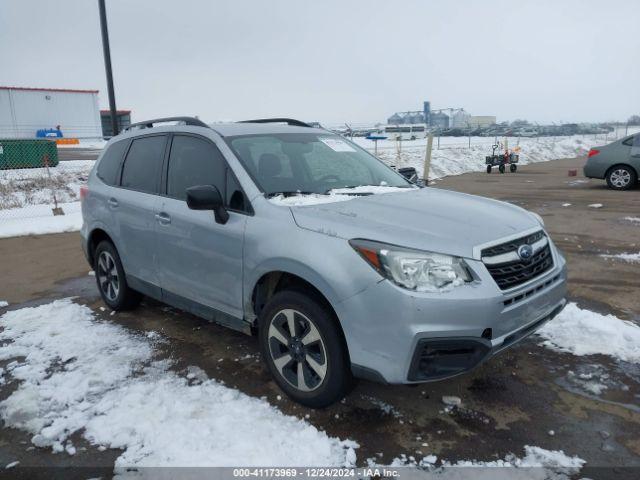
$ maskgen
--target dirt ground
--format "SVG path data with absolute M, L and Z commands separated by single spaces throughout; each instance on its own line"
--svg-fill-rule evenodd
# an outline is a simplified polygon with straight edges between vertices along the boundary
M 604 356 L 577 357 L 548 350 L 538 345 L 539 339 L 533 336 L 462 377 L 413 387 L 380 385 L 362 380 L 344 401 L 324 410 L 310 410 L 293 403 L 281 394 L 260 362 L 256 340 L 148 300 L 136 312 L 116 314 L 108 318 L 137 331 L 157 331 L 169 339 L 163 353 L 174 360 L 177 371 L 194 364 L 206 371 L 208 375 L 253 396 L 263 396 L 283 411 L 301 418 L 308 414 L 309 422 L 333 436 L 357 440 L 359 465 L 371 456 L 383 464 L 404 453 L 419 459 L 430 453 L 452 461 L 467 459 L 496 460 L 511 452 L 521 456 L 526 444 L 579 456 L 588 461 L 580 476 L 592 478 L 636 478 L 640 468 L 640 366 L 616 362 Z M 541 214 L 552 236 L 569 261 L 569 298 L 583 307 L 638 322 L 640 318 L 640 265 L 602 258 L 600 254 L 640 251 L 640 225 L 624 220 L 627 216 L 640 217 L 640 191 L 618 192 L 607 190 L 603 181 L 585 180 L 580 173 L 584 158 L 522 166 L 517 174 L 475 173 L 451 177 L 435 183 L 434 187 L 485 195 L 514 203 Z M 0 240 L 0 299 L 9 301 L 11 309 L 42 303 L 54 298 L 74 296 L 104 316 L 95 285 L 81 251 L 78 233 Z M 63 454 L 54 455 L 45 449 L 30 449 L 30 435 L 4 427 L 0 432 L 0 466 L 19 459 L 21 466 L 85 466 L 79 477 L 107 475 L 119 451 L 100 451 L 78 438 L 73 443 L 84 448 L 73 457 Z M 574 381 L 576 373 L 598 372 L 606 372 L 611 386 L 598 397 Z M 442 403 L 442 395 L 456 395 L 462 399 L 462 407 L 446 412 Z M 0 400 L 7 397 L 15 387 L 10 384 L 0 389 Z M 578 168 L 578 177 L 567 177 L 568 169 Z M 601 208 L 588 207 L 599 202 Z

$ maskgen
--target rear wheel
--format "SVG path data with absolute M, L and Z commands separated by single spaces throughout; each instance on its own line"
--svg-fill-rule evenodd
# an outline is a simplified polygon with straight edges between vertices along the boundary
M 502 174 L 504 174 L 506 169 L 505 170 L 505 165 L 503 164 L 502 163 L 499 167 L 499 172 Z
M 513 164 L 511 164 L 510 167 L 510 172 L 515 173 L 517 170 L 517 165 Z
M 492 167 L 491 165 L 487 165 L 486 170 L 489 175 L 492 171 Z
M 114 245 L 108 241 L 101 241 L 97 247 L 94 254 L 95 261 L 94 270 L 99 291 L 103 300 L 111 309 L 116 311 L 127 310 L 134 308 L 138 305 L 141 299 L 141 295 L 129 287 L 126 280 L 124 270 L 118 253 Z
M 320 408 L 330 405 L 343 397 L 348 391 L 352 381 L 347 352 L 337 324 L 331 311 L 314 298 L 295 290 L 287 290 L 275 294 L 260 313 L 259 330 L 261 351 L 269 369 L 276 382 L 287 395 L 297 402 L 313 408 Z
M 635 188 L 638 180 L 637 175 L 634 169 L 625 165 L 618 165 L 611 168 L 606 175 L 606 180 L 609 187 L 616 190 L 626 190 Z

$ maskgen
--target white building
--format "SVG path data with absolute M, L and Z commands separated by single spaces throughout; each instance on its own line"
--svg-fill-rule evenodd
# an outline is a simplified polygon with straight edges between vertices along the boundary
M 450 128 L 465 128 L 469 126 L 469 120 L 472 116 L 463 110 L 461 109 L 454 112 L 450 117 Z
M 496 124 L 496 116 L 488 116 L 470 116 L 469 120 L 469 124 L 472 128 L 476 128 L 480 127 L 481 128 L 488 127 L 492 125 Z
M 53 129 L 59 125 L 64 137 L 73 138 L 102 138 L 102 130 L 98 98 L 98 90 L 83 90 L 40 88 L 10 87 L 0 86 L 0 138 L 34 138 L 38 129 Z

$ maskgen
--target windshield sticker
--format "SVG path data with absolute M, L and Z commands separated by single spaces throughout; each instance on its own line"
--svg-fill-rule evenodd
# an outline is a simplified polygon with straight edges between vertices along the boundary
M 355 152 L 355 149 L 345 142 L 339 139 L 328 137 L 322 137 L 318 139 L 335 152 Z

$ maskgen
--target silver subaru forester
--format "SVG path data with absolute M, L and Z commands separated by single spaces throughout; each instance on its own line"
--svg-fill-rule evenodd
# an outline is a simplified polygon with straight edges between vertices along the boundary
M 290 119 L 266 119 L 209 126 L 192 117 L 176 117 L 138 123 L 108 142 L 82 190 L 83 247 L 104 302 L 115 311 L 134 308 L 143 294 L 244 333 L 258 335 L 263 357 L 276 382 L 292 399 L 312 407 L 324 407 L 346 395 L 354 377 L 389 383 L 416 383 L 448 378 L 467 371 L 535 331 L 566 305 L 566 262 L 545 231 L 541 217 L 516 206 L 476 196 L 414 185 L 366 151 L 339 135 Z

